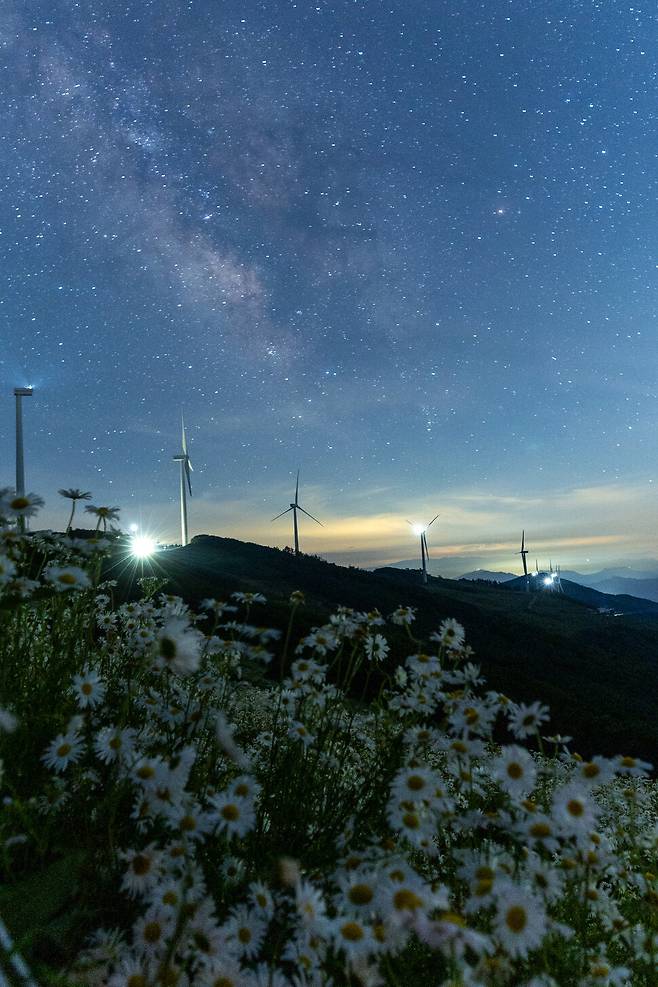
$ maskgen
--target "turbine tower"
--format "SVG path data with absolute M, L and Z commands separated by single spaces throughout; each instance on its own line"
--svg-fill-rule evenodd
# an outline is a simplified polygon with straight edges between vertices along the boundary
M 34 389 L 27 387 L 16 387 L 14 392 L 16 407 L 16 497 L 23 497 L 25 494 L 25 482 L 24 459 L 22 405 L 22 398 L 32 396 Z M 20 531 L 25 531 L 26 521 L 24 517 L 19 517 L 18 522 L 18 527 Z
M 422 582 L 427 584 L 427 561 L 429 557 L 429 553 L 427 543 L 426 533 L 429 528 L 437 519 L 440 515 L 436 515 L 427 525 L 417 524 L 407 521 L 411 526 L 414 533 L 420 537 L 421 555 L 421 564 Z
M 181 414 L 182 434 L 182 451 L 173 457 L 173 461 L 179 462 L 180 466 L 180 499 L 181 521 L 181 541 L 183 546 L 188 545 L 187 490 L 192 495 L 190 474 L 193 469 L 187 449 L 186 435 L 183 416 Z
M 321 526 L 323 525 L 319 520 L 311 515 L 299 505 L 298 499 L 299 489 L 299 469 L 297 472 L 295 495 L 294 501 L 288 508 L 272 519 L 272 522 L 292 511 L 293 515 L 294 547 L 295 556 L 298 557 L 300 553 L 299 546 L 297 511 L 299 511 L 307 516 Z

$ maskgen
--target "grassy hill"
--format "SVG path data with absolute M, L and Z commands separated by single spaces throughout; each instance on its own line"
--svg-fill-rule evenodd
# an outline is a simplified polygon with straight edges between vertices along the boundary
M 572 735 L 581 754 L 629 752 L 654 761 L 658 743 L 658 722 L 655 716 L 655 697 L 658 693 L 658 620 L 648 615 L 606 616 L 565 595 L 519 593 L 504 587 L 431 577 L 426 587 L 420 583 L 418 572 L 391 568 L 369 571 L 335 565 L 312 556 L 295 557 L 285 552 L 227 538 L 197 536 L 188 547 L 164 551 L 143 565 L 144 573 L 159 574 L 168 580 L 167 589 L 185 598 L 193 607 L 206 597 L 226 598 L 234 590 L 262 592 L 269 603 L 251 615 L 262 625 L 282 626 L 287 618 L 289 592 L 302 589 L 307 599 L 296 627 L 300 634 L 322 622 L 339 603 L 361 610 L 379 609 L 385 616 L 401 604 L 418 608 L 415 635 L 424 639 L 448 615 L 463 623 L 477 660 L 491 685 L 518 701 L 539 699 L 548 703 L 552 712 L 551 731 Z M 402 660 L 412 649 L 400 630 L 391 635 L 393 661 Z M 119 576 L 122 593 L 129 594 L 139 572 L 133 565 Z

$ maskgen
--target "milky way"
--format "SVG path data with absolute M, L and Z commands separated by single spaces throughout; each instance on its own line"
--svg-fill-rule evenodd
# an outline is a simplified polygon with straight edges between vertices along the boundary
M 2 483 L 12 482 L 12 386 L 35 384 L 26 412 L 28 484 L 48 498 L 47 520 L 58 523 L 57 486 L 92 488 L 96 501 L 121 505 L 126 522 L 141 512 L 175 535 L 180 409 L 184 408 L 195 472 L 196 530 L 249 532 L 284 507 L 300 466 L 309 509 L 329 520 L 322 547 L 329 550 L 332 520 L 337 546 L 359 553 L 358 519 L 379 517 L 385 540 L 412 510 L 429 518 L 448 503 L 448 516 L 434 536 L 445 544 L 505 542 L 517 528 L 541 525 L 540 497 L 558 498 L 550 522 L 563 538 L 574 535 L 566 490 L 588 489 L 586 534 L 624 533 L 621 507 L 609 517 L 596 512 L 616 483 L 642 491 L 655 476 L 656 440 L 656 20 L 653 5 L 577 0 L 542 2 L 248 2 L 5 2 L 0 13 L 2 60 L 0 244 L 0 378 L 6 396 L 0 426 Z M 507 506 L 492 520 L 488 496 Z M 285 544 L 287 532 L 271 529 L 270 541 Z

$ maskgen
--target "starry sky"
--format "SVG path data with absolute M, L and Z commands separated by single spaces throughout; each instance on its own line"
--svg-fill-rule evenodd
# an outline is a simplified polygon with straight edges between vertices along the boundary
M 296 469 L 301 469 L 300 502 L 325 525 L 302 522 L 302 549 L 363 566 L 415 556 L 416 545 L 407 523 L 442 515 L 431 530 L 430 553 L 510 569 L 524 527 L 531 554 L 575 568 L 658 555 L 655 527 L 658 463 L 656 9 L 646 0 L 461 0 L 156 0 L 4 0 L 0 12 L 2 102 L 0 108 L 0 484 L 13 483 L 13 386 L 32 384 L 36 393 L 25 401 L 27 486 L 47 498 L 41 524 L 62 528 L 68 510 L 56 489 L 76 485 L 168 541 L 178 536 L 178 453 L 183 409 L 194 472 L 189 528 L 282 546 L 291 542 L 288 520 L 269 521 L 292 500 Z

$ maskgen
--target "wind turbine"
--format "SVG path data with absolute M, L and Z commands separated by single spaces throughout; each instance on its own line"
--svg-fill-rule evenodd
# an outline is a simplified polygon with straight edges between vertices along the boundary
M 556 572 L 555 587 L 558 592 L 564 592 L 561 584 L 561 568 L 559 564 L 556 567 Z
M 16 405 L 16 497 L 24 497 L 25 491 L 24 453 L 23 440 L 22 398 L 32 396 L 34 390 L 30 387 L 16 387 L 13 392 L 15 397 Z M 20 531 L 25 531 L 26 521 L 24 517 L 18 518 L 18 527 Z
M 190 474 L 193 470 L 187 448 L 186 436 L 183 416 L 181 414 L 182 434 L 182 452 L 174 456 L 172 460 L 180 463 L 180 498 L 181 520 L 181 539 L 183 547 L 188 544 L 187 489 L 191 497 L 192 493 Z
M 298 557 L 300 553 L 299 546 L 297 511 L 300 511 L 321 526 L 323 525 L 319 520 L 311 515 L 299 505 L 298 501 L 299 487 L 299 469 L 297 473 L 295 495 L 295 500 L 288 508 L 272 519 L 272 522 L 283 516 L 291 511 L 293 512 L 294 546 L 295 557 Z
M 421 553 L 421 560 L 422 582 L 427 584 L 427 561 L 429 557 L 426 535 L 427 530 L 437 519 L 440 515 L 436 515 L 427 525 L 417 524 L 407 521 L 411 526 L 414 533 L 420 537 Z

